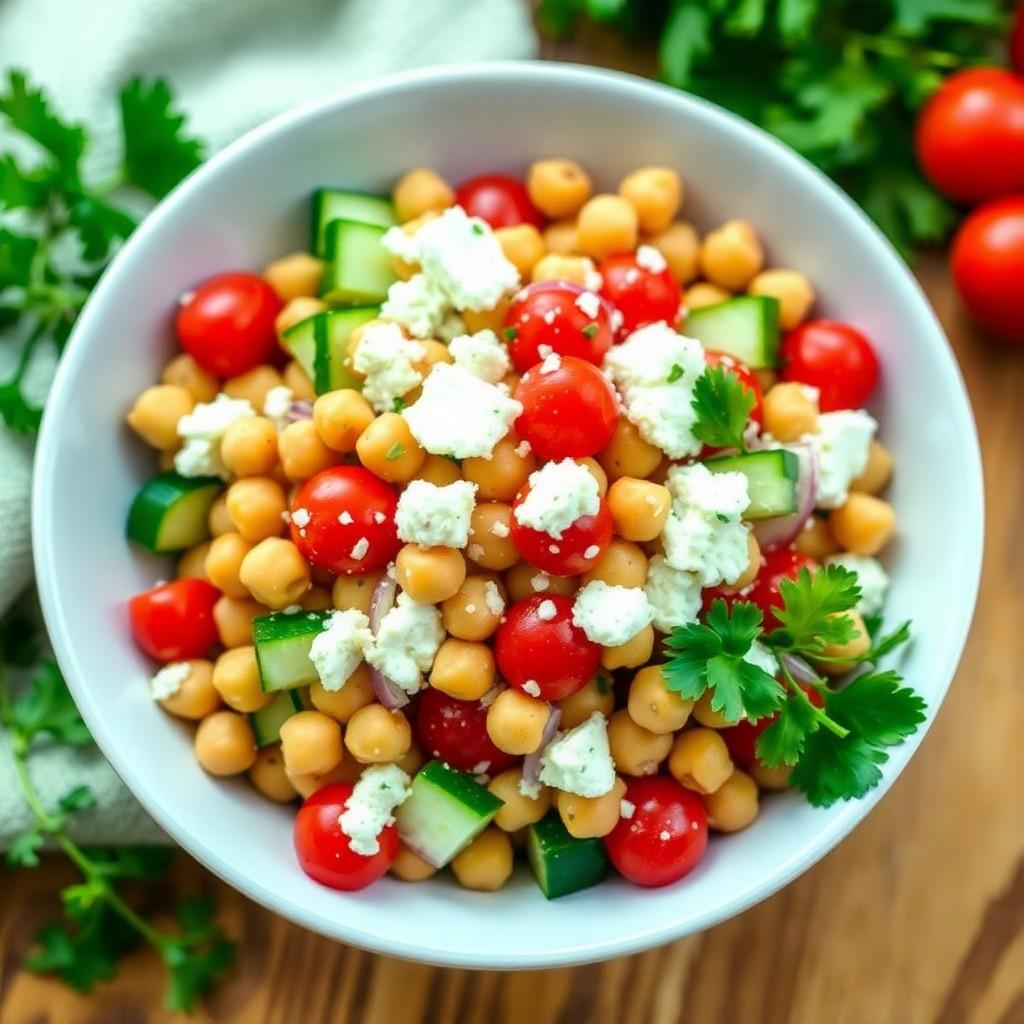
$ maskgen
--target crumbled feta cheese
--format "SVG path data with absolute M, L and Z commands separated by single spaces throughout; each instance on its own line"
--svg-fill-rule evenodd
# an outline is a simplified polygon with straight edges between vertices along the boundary
M 373 519 L 375 523 L 380 524 L 384 523 L 386 521 L 387 517 L 385 513 L 378 511 L 373 513 Z
M 742 575 L 749 563 L 748 528 L 740 519 L 749 504 L 746 476 L 737 472 L 713 473 L 699 462 L 688 466 L 674 467 L 668 471 L 667 486 L 673 497 L 673 506 L 662 534 L 666 562 L 671 568 L 695 573 L 704 587 L 733 582 Z
M 664 842 L 667 842 L 671 837 L 671 833 L 667 830 L 661 830 L 659 834 L 659 839 Z
M 446 315 L 437 329 L 435 337 L 446 344 L 450 344 L 456 337 L 466 334 L 466 326 L 463 318 L 453 311 Z
M 543 375 L 549 374 L 558 370 L 561 366 L 561 357 L 556 353 L 552 353 L 544 359 L 539 368 L 539 373 Z
M 557 613 L 557 607 L 555 603 L 549 599 L 545 599 L 537 606 L 537 617 L 544 621 L 550 621 L 554 619 Z
M 549 589 L 551 578 L 544 573 L 538 573 L 531 578 L 530 583 L 534 592 L 543 592 Z
M 350 553 L 351 558 L 357 561 L 363 560 L 368 552 L 370 546 L 368 538 L 361 536 L 353 546 Z
M 394 607 L 388 611 L 379 624 L 373 646 L 365 654 L 366 661 L 408 693 L 416 693 L 420 688 L 423 673 L 429 670 L 445 635 L 439 610 L 432 605 L 417 603 L 404 592 L 399 594 Z
M 609 749 L 606 720 L 601 713 L 595 711 L 588 719 L 568 732 L 560 733 L 545 749 L 541 756 L 540 781 L 563 791 L 586 797 L 599 797 L 610 791 L 615 783 L 615 768 Z
M 380 312 L 381 317 L 404 326 L 414 338 L 436 338 L 451 314 L 451 305 L 446 293 L 420 272 L 406 281 L 395 281 L 390 287 Z
M 596 558 L 600 553 L 600 546 L 596 545 L 591 545 L 586 548 L 583 553 L 584 558 L 589 560 Z
M 573 623 L 584 632 L 591 641 L 607 647 L 614 647 L 626 643 L 652 622 L 653 613 L 643 589 L 609 584 L 601 580 L 593 580 L 577 592 L 573 607 Z
M 599 292 L 603 285 L 603 276 L 598 272 L 594 266 L 593 261 L 588 258 L 584 257 L 584 266 L 583 281 L 584 287 L 594 292 Z M 612 321 L 614 328 L 615 318 L 616 309 L 613 314 Z
M 663 272 L 667 267 L 667 262 L 661 252 L 655 247 L 648 245 L 641 245 L 636 249 L 635 259 L 638 266 L 655 274 Z
M 150 691 L 154 700 L 162 701 L 174 696 L 179 692 L 191 673 L 191 664 L 187 662 L 173 662 L 165 665 L 154 674 L 150 680 Z
M 219 476 L 226 479 L 230 476 L 220 456 L 220 444 L 226 429 L 238 420 L 255 415 L 252 405 L 245 399 L 234 399 L 220 392 L 211 403 L 198 403 L 190 412 L 179 419 L 176 431 L 185 443 L 174 457 L 175 470 L 183 476 Z
M 704 351 L 699 342 L 681 335 L 662 321 L 644 327 L 634 332 L 621 344 L 612 347 L 604 359 L 604 369 L 621 394 L 626 416 L 637 428 L 642 437 L 674 459 L 699 454 L 703 445 L 691 432 L 697 416 L 691 405 L 693 385 L 705 368 Z
M 539 781 L 535 781 L 531 782 L 524 778 L 520 778 L 518 789 L 521 796 L 531 800 L 538 800 L 541 795 L 543 787 Z
M 494 386 L 473 375 L 463 367 L 438 362 L 424 382 L 421 395 L 415 403 L 403 410 L 402 414 L 417 441 L 426 451 L 459 459 L 478 457 L 489 458 L 497 442 L 508 433 L 512 423 L 522 412 L 522 405 Z
M 441 546 L 455 548 L 465 547 L 468 542 L 471 515 L 475 504 L 476 485 L 462 479 L 442 487 L 423 480 L 412 480 L 399 498 L 395 519 L 399 538 L 405 542 L 427 547 Z
M 653 623 L 656 629 L 667 634 L 674 628 L 697 621 L 702 604 L 700 579 L 695 573 L 680 571 L 669 566 L 663 555 L 656 555 L 650 560 L 647 578 L 644 589 L 653 613 Z
M 288 415 L 294 400 L 294 393 L 291 388 L 283 385 L 271 388 L 267 393 L 263 405 L 263 415 L 272 421 L 278 432 L 283 431 L 290 421 Z
M 490 532 L 495 536 L 503 539 L 508 537 L 510 533 L 510 528 L 508 524 L 501 520 L 495 520 L 490 529 Z
M 316 670 L 324 689 L 328 691 L 339 691 L 358 666 L 373 642 L 373 637 L 366 614 L 356 608 L 342 611 L 333 611 L 325 620 L 324 629 L 313 638 L 309 656 Z
M 557 311 L 554 309 L 550 309 L 544 313 L 542 318 L 545 323 L 549 325 L 553 325 L 557 317 Z
M 626 799 L 622 799 L 620 802 L 620 817 L 626 819 L 631 819 L 635 813 L 636 807 L 634 803 Z
M 410 777 L 396 764 L 370 766 L 364 769 L 345 804 L 344 809 L 337 821 L 342 832 L 349 837 L 352 852 L 372 857 L 380 851 L 379 836 L 382 830 L 394 821 L 393 811 L 410 795 Z
M 449 345 L 449 350 L 456 364 L 463 367 L 474 375 L 492 384 L 496 384 L 508 374 L 512 367 L 507 348 L 492 330 L 485 329 L 470 335 L 463 334 L 454 338 Z
M 477 609 L 476 603 L 467 603 L 464 609 L 466 613 L 471 615 L 475 613 Z
M 839 565 L 857 574 L 857 583 L 861 590 L 861 597 L 855 609 L 865 616 L 877 614 L 883 606 L 890 586 L 890 578 L 879 561 L 873 557 L 848 553 L 825 557 L 825 565 Z
M 601 301 L 599 296 L 593 291 L 583 291 L 577 297 L 573 304 L 583 312 L 585 316 L 594 319 L 599 315 L 601 308 Z
M 539 685 L 535 680 L 527 680 L 522 687 L 523 691 L 532 697 L 539 698 L 541 693 Z
M 291 516 L 292 522 L 301 529 L 306 528 L 311 520 L 311 514 L 308 509 L 301 507 L 294 510 Z
M 471 774 L 478 775 L 482 775 L 489 771 L 492 763 L 488 760 L 480 761 L 471 768 Z
M 365 376 L 362 392 L 378 414 L 394 410 L 395 400 L 407 394 L 420 384 L 423 377 L 414 364 L 425 356 L 425 349 L 420 343 L 406 339 L 400 327 L 394 323 L 376 323 L 368 326 L 359 340 L 353 363 L 354 369 Z
M 837 508 L 847 501 L 851 482 L 863 473 L 868 463 L 870 444 L 879 424 L 864 410 L 843 410 L 818 415 L 818 433 L 805 435 L 801 440 L 811 445 L 818 454 L 817 506 L 821 508 Z
M 342 511 L 337 518 L 339 523 L 342 525 L 351 525 L 354 521 L 352 515 L 347 511 Z
M 519 458 L 524 459 L 531 453 L 532 448 L 529 442 L 525 440 L 521 440 L 514 450 L 514 454 Z
M 554 350 L 552 346 L 547 344 L 539 344 L 537 347 L 537 353 L 541 360 L 545 359 L 554 353 Z
M 597 482 L 587 469 L 570 458 L 558 462 L 549 462 L 529 476 L 529 493 L 514 509 L 515 518 L 523 525 L 547 534 L 557 540 L 561 538 L 565 530 L 582 517 L 596 514 L 601 504 Z

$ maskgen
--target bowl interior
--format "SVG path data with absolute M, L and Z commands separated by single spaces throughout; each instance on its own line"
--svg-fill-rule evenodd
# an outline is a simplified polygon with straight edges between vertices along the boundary
M 706 228 L 733 216 L 751 220 L 766 243 L 771 265 L 801 267 L 816 283 L 822 313 L 859 324 L 877 342 L 885 372 L 874 407 L 898 466 L 891 492 L 903 529 L 887 558 L 895 580 L 887 613 L 893 621 L 913 617 L 919 638 L 904 663 L 907 675 L 936 711 L 959 657 L 976 594 L 982 527 L 979 458 L 969 407 L 948 346 L 916 285 L 879 235 L 826 179 L 767 137 L 714 107 L 634 78 L 557 65 L 525 64 L 457 68 L 404 75 L 278 119 L 214 158 L 155 212 L 114 262 L 84 313 L 58 375 L 40 442 L 34 506 L 37 567 L 43 605 L 59 658 L 94 735 L 115 768 L 164 828 L 203 863 L 255 899 L 312 929 L 371 949 L 439 963 L 488 967 L 550 966 L 626 953 L 708 926 L 768 895 L 823 855 L 862 818 L 909 759 L 922 734 L 892 753 L 884 785 L 861 802 L 816 811 L 792 794 L 769 799 L 754 828 L 713 843 L 705 860 L 686 881 L 663 891 L 644 891 L 616 881 L 548 905 L 525 871 L 497 895 L 467 893 L 444 878 L 413 886 L 387 879 L 363 894 L 335 894 L 312 883 L 297 868 L 291 850 L 292 809 L 271 806 L 245 786 L 206 777 L 192 758 L 190 733 L 151 703 L 145 682 L 152 668 L 133 646 L 126 626 L 125 598 L 169 574 L 166 561 L 141 556 L 124 543 L 122 525 L 129 500 L 154 464 L 121 426 L 124 412 L 172 351 L 170 324 L 176 296 L 209 274 L 230 268 L 255 268 L 306 243 L 310 190 L 324 184 L 385 191 L 404 169 L 427 164 L 456 180 L 487 168 L 520 172 L 532 158 L 555 155 L 578 158 L 606 191 L 635 166 L 660 162 L 679 169 L 687 185 L 686 216 Z M 935 552 L 942 551 L 942 588 L 935 586 Z

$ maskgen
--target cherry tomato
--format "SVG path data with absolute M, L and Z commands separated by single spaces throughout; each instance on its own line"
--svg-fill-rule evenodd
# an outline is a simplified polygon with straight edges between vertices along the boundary
M 129 603 L 130 624 L 137 644 L 147 653 L 159 661 L 171 662 L 204 657 L 219 640 L 212 609 L 222 593 L 205 580 L 187 578 L 158 585 L 133 597 Z
M 591 363 L 575 357 L 568 356 L 560 358 L 560 365 L 551 370 L 535 367 L 523 376 L 515 392 L 515 398 L 523 404 L 523 412 L 515 423 L 516 434 L 529 443 L 534 454 L 543 459 L 579 458 L 593 455 L 605 448 L 612 438 L 618 419 L 618 403 L 614 389 L 598 368 Z
M 511 520 L 511 536 L 518 551 L 531 564 L 552 576 L 569 576 L 582 574 L 593 566 L 610 544 L 614 526 L 610 511 L 604 499 L 600 498 L 598 510 L 594 515 L 581 517 L 562 532 L 562 536 L 557 539 L 546 533 L 521 524 L 515 516 L 514 509 L 525 500 L 529 490 L 528 484 L 520 491 L 515 500 Z
M 753 583 L 737 593 L 726 593 L 719 587 L 705 589 L 702 594 L 703 611 L 706 615 L 714 600 L 721 598 L 730 606 L 739 601 L 752 602 L 760 609 L 764 617 L 764 626 L 769 629 L 779 625 L 772 609 L 782 605 L 779 588 L 781 580 L 787 578 L 796 578 L 802 568 L 806 568 L 812 572 L 817 568 L 817 561 L 790 548 L 777 548 L 762 553 L 762 565 Z
M 763 424 L 763 392 L 757 377 L 747 365 L 732 355 L 713 350 L 707 350 L 705 354 L 708 367 L 721 366 L 736 377 L 743 386 L 744 390 L 751 392 L 755 400 L 750 414 L 749 421 L 757 425 L 759 431 Z M 709 454 L 721 450 L 711 446 L 705 446 L 701 454 Z
M 340 575 L 360 575 L 379 570 L 393 560 L 400 547 L 394 518 L 397 505 L 397 496 L 390 486 L 362 466 L 345 465 L 323 470 L 305 482 L 296 495 L 291 510 L 291 536 L 300 553 L 314 565 Z
M 966 306 L 981 325 L 1002 341 L 1024 344 L 1024 197 L 1018 196 L 988 202 L 970 214 L 959 229 L 952 247 L 951 264 L 954 281 Z
M 606 258 L 598 267 L 602 280 L 601 293 L 621 314 L 622 320 L 617 333 L 623 338 L 642 325 L 663 321 L 673 326 L 678 322 L 682 297 L 681 286 L 666 265 L 662 270 L 654 271 L 642 265 L 634 254 L 624 254 Z
M 417 703 L 415 726 L 418 739 L 427 753 L 462 771 L 484 771 L 492 775 L 505 770 L 515 764 L 518 759 L 496 747 L 486 731 L 487 710 L 480 701 L 459 700 L 431 687 L 422 692 Z
M 780 353 L 782 364 L 781 379 L 788 381 L 796 381 L 816 387 L 820 391 L 819 404 L 822 412 L 859 408 L 865 404 L 877 383 L 879 372 L 879 365 L 874 349 L 864 334 L 849 324 L 825 319 L 805 321 L 783 338 Z
M 532 203 L 524 185 L 513 177 L 501 174 L 484 174 L 465 181 L 456 189 L 456 203 L 470 215 L 481 218 L 493 228 L 511 227 L 526 223 L 541 228 L 544 224 L 543 216 Z
M 177 315 L 176 326 L 180 343 L 202 368 L 217 376 L 228 377 L 239 375 L 268 360 L 276 350 L 277 344 L 274 322 L 284 305 L 271 286 L 260 276 L 245 272 L 231 272 L 207 279 L 184 299 Z
M 396 858 L 398 850 L 398 838 L 395 824 L 386 825 L 378 836 L 379 849 L 376 854 L 364 855 L 352 850 L 349 837 L 341 828 L 339 819 L 354 788 L 350 781 L 326 784 L 305 800 L 296 816 L 293 836 L 294 846 L 299 863 L 304 872 L 320 884 L 337 890 L 352 891 L 364 888 L 383 876 Z
M 1014 18 L 1009 41 L 1009 50 L 1011 62 L 1015 70 L 1020 74 L 1024 74 L 1024 4 L 1020 4 L 1017 8 Z
M 599 365 L 613 341 L 611 308 L 598 295 L 570 282 L 560 281 L 547 281 L 531 284 L 517 294 L 507 313 L 505 333 L 509 341 L 509 353 L 516 368 L 521 373 L 527 371 L 552 352 L 565 356 L 574 356 Z
M 993 67 L 961 70 L 950 75 L 929 99 L 918 117 L 915 138 L 917 158 L 925 174 L 938 190 L 957 201 L 974 203 L 1024 190 L 1024 80 L 1008 71 Z
M 747 771 L 756 761 L 756 742 L 761 733 L 779 717 L 775 714 L 752 723 L 746 719 L 718 731 L 728 747 L 731 759 L 739 767 Z M 812 703 L 819 708 L 824 706 L 824 700 L 814 688 L 808 684 L 800 684 Z
M 702 860 L 707 844 L 707 819 L 705 806 L 696 794 L 686 789 L 673 779 L 659 775 L 629 779 L 624 799 L 635 806 L 630 818 L 623 817 L 605 838 L 605 847 L 612 864 L 630 882 L 643 887 L 660 887 L 676 881 L 688 874 Z
M 559 700 L 581 689 L 596 673 L 600 663 L 601 647 L 588 639 L 582 630 L 572 622 L 573 600 L 568 596 L 538 594 L 516 603 L 509 609 L 495 636 L 495 655 L 500 674 L 511 685 L 545 700 Z M 554 604 L 554 614 L 549 618 L 542 618 L 538 610 L 547 603 Z

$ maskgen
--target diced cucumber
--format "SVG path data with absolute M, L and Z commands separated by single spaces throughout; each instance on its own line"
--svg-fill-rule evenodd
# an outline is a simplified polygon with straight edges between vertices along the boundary
M 450 768 L 437 759 L 427 764 L 413 779 L 409 796 L 396 811 L 399 837 L 435 867 L 443 867 L 484 829 L 504 803 L 467 773 Z
M 284 332 L 284 344 L 307 373 L 318 394 L 343 388 L 361 389 L 362 383 L 352 372 L 347 362 L 349 341 L 353 331 L 358 327 L 377 317 L 380 311 L 379 305 L 367 305 L 317 313 Z
M 280 728 L 287 719 L 304 708 L 296 690 L 287 690 L 276 694 L 269 704 L 257 711 L 248 715 L 257 746 L 262 747 L 278 742 L 280 738 Z
M 252 623 L 253 639 L 262 689 L 267 692 L 294 688 L 314 683 L 319 677 L 309 655 L 313 639 L 323 630 L 330 611 L 292 612 L 279 612 L 254 619 Z
M 596 885 L 605 878 L 608 863 L 602 840 L 598 838 L 576 839 L 568 833 L 557 812 L 551 811 L 546 817 L 527 828 L 527 854 L 535 879 L 547 899 L 554 899 Z
M 326 253 L 326 238 L 328 225 L 335 220 L 347 220 L 376 225 L 385 228 L 395 225 L 397 221 L 392 204 L 388 198 L 371 194 L 331 188 L 319 188 L 314 191 L 312 199 L 312 213 L 311 250 L 319 257 Z
M 798 504 L 797 485 L 800 465 L 798 455 L 782 448 L 718 457 L 705 461 L 704 465 L 712 472 L 739 472 L 747 477 L 750 503 L 743 517 L 749 520 L 761 520 L 796 513 Z
M 327 226 L 324 276 L 320 295 L 326 302 L 336 305 L 361 305 L 380 302 L 386 297 L 389 287 L 396 279 L 390 256 L 380 243 L 386 229 L 377 225 L 348 220 L 334 220 Z
M 727 353 L 747 364 L 751 369 L 773 369 L 777 366 L 780 334 L 778 299 L 766 296 L 741 296 L 690 312 L 686 318 L 684 332 L 688 336 L 699 340 L 705 348 Z
M 183 477 L 174 472 L 166 472 L 153 477 L 144 484 L 134 499 L 129 510 L 126 529 L 128 539 L 152 552 L 163 553 L 185 550 L 209 538 L 207 520 L 210 507 L 223 487 L 219 479 L 211 477 Z
M 282 336 L 283 345 L 304 370 L 311 381 L 315 381 L 316 345 L 315 331 L 317 319 L 324 314 L 314 314 L 285 330 Z

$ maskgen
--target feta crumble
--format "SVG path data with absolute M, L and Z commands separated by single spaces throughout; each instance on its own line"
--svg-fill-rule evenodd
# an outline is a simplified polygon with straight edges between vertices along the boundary
M 574 301 L 575 306 L 581 310 L 585 315 L 591 319 L 595 319 L 599 315 L 601 308 L 601 301 L 599 296 L 593 291 L 586 290 L 580 293 Z
M 422 382 L 423 376 L 414 364 L 425 357 L 425 349 L 419 342 L 407 340 L 397 323 L 376 323 L 368 326 L 360 338 L 353 362 L 354 369 L 365 376 L 362 393 L 378 413 L 389 412 L 395 408 L 395 400 L 409 393 Z
M 628 820 L 632 818 L 635 812 L 636 808 L 635 804 L 625 798 L 620 801 L 620 817 Z
M 519 458 L 524 459 L 532 452 L 532 448 L 529 442 L 525 440 L 521 440 L 514 450 L 514 454 Z
M 508 524 L 501 520 L 497 520 L 491 525 L 490 532 L 495 536 L 503 539 L 508 537 L 510 533 L 510 528 Z
M 547 534 L 556 540 L 561 538 L 565 530 L 582 517 L 596 514 L 600 504 L 598 483 L 588 470 L 573 460 L 568 458 L 558 462 L 549 462 L 529 476 L 529 493 L 514 509 L 515 518 L 523 525 Z
M 352 515 L 347 511 L 342 511 L 338 517 L 338 522 L 342 525 L 351 525 L 354 521 Z
M 537 606 L 537 617 L 544 621 L 550 621 L 554 619 L 557 613 L 557 607 L 555 603 L 549 599 L 545 599 Z
M 338 820 L 339 827 L 350 840 L 349 846 L 353 852 L 367 856 L 375 855 L 380 851 L 379 836 L 383 829 L 394 822 L 393 812 L 410 794 L 410 777 L 396 764 L 370 766 L 364 769 L 353 789 Z
M 827 557 L 824 561 L 826 565 L 838 565 L 856 573 L 861 591 L 861 597 L 856 606 L 856 610 L 865 616 L 877 614 L 883 606 L 890 586 L 890 578 L 880 562 L 871 556 L 859 555 L 848 552 Z
M 522 690 L 530 696 L 539 699 L 541 692 L 539 685 L 535 680 L 527 680 L 523 685 Z
M 154 700 L 161 701 L 171 698 L 179 692 L 191 673 L 191 664 L 187 662 L 173 662 L 165 665 L 155 673 L 149 681 L 150 691 Z
M 551 578 L 544 573 L 538 573 L 532 577 L 530 581 L 531 587 L 534 592 L 543 592 L 548 590 L 550 586 Z
M 634 637 L 652 621 L 653 613 L 643 589 L 609 584 L 600 580 L 593 580 L 576 593 L 573 608 L 573 623 L 585 633 L 590 640 L 606 647 L 615 647 L 625 643 Z
M 373 637 L 366 614 L 356 608 L 342 611 L 333 611 L 325 620 L 324 629 L 313 638 L 309 655 L 325 690 L 333 692 L 341 689 L 358 666 L 373 643 Z
M 232 398 L 221 392 L 209 403 L 199 403 L 188 413 L 180 418 L 177 425 L 177 434 L 185 442 L 174 458 L 175 469 L 180 475 L 188 477 L 203 476 L 217 476 L 227 479 L 230 475 L 220 456 L 220 443 L 227 428 L 237 421 L 256 414 L 249 400 Z
M 263 405 L 263 415 L 271 421 L 279 433 L 290 423 L 289 415 L 294 399 L 294 393 L 291 388 L 283 385 L 271 388 L 267 393 Z
M 837 508 L 846 502 L 852 481 L 863 473 L 868 463 L 871 441 L 877 429 L 877 421 L 863 410 L 843 410 L 818 415 L 818 433 L 805 435 L 801 440 L 811 445 L 818 454 L 818 480 L 816 504 L 821 508 Z
M 561 366 L 561 358 L 558 353 L 553 353 L 545 357 L 539 368 L 538 372 L 542 375 L 550 374 L 558 370 Z
M 450 301 L 445 293 L 421 272 L 406 281 L 396 281 L 390 287 L 380 311 L 381 318 L 403 325 L 414 338 L 430 338 L 438 336 L 452 312 Z
M 492 330 L 485 329 L 470 335 L 463 334 L 454 338 L 449 345 L 449 350 L 457 366 L 461 366 L 474 375 L 492 384 L 497 384 L 511 371 L 511 363 L 507 348 Z
M 697 621 L 702 604 L 700 579 L 696 574 L 675 569 L 669 566 L 663 555 L 656 555 L 650 560 L 647 578 L 644 589 L 653 614 L 653 623 L 656 629 L 667 634 L 674 628 Z
M 435 606 L 416 602 L 404 592 L 399 594 L 395 605 L 383 618 L 378 628 L 373 646 L 365 654 L 366 661 L 411 695 L 419 691 L 423 673 L 428 671 L 445 636 L 440 613 Z
M 615 769 L 608 743 L 606 719 L 596 710 L 588 719 L 568 732 L 561 733 L 545 748 L 540 761 L 540 781 L 563 791 L 586 797 L 599 797 L 610 791 L 615 785 Z
M 370 545 L 367 537 L 360 537 L 350 551 L 351 558 L 357 561 L 363 560 L 368 552 Z
M 423 480 L 412 480 L 399 498 L 395 519 L 399 539 L 425 547 L 441 546 L 462 549 L 468 542 L 471 516 L 475 503 L 476 485 L 462 479 L 442 487 Z
M 668 263 L 659 249 L 649 245 L 641 245 L 636 250 L 635 259 L 638 266 L 655 274 L 660 273 L 667 269 Z
M 301 507 L 294 510 L 291 516 L 292 522 L 301 529 L 305 529 L 309 524 L 311 520 L 311 514 L 308 509 Z
M 756 639 L 744 657 L 745 661 L 758 667 L 773 677 L 777 675 L 780 670 L 776 659 L 770 648 Z

